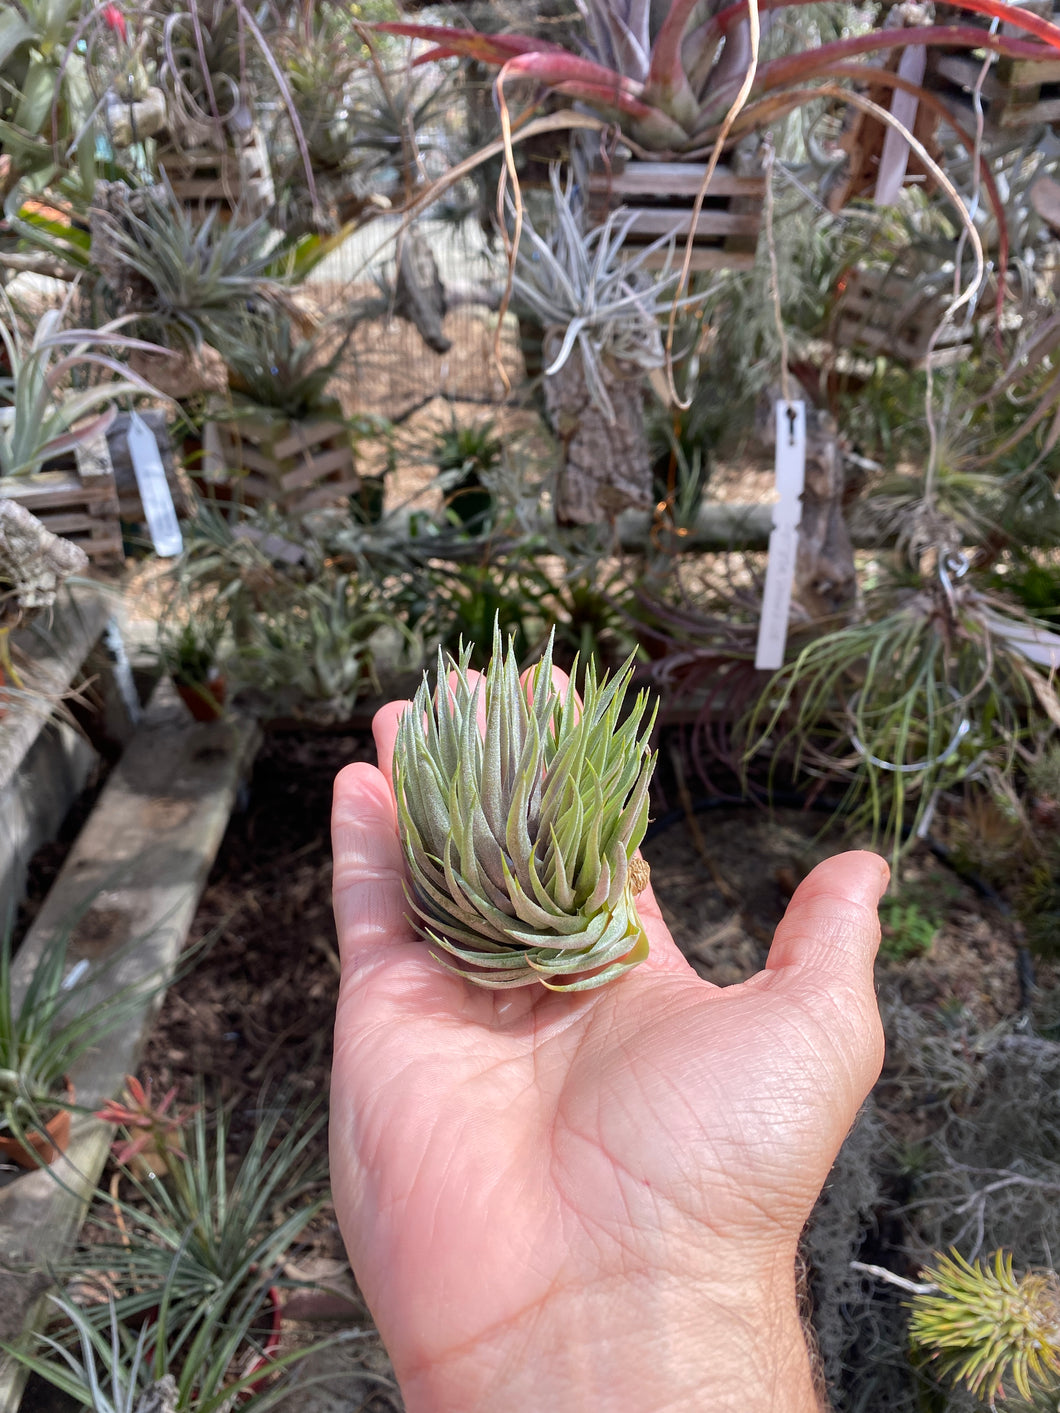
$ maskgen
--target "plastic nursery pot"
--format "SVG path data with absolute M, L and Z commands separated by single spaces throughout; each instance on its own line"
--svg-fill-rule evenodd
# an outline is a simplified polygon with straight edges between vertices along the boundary
M 51 1164 L 58 1154 L 65 1153 L 69 1143 L 71 1123 L 71 1115 L 68 1107 L 58 1109 L 42 1128 L 27 1126 L 24 1141 L 9 1133 L 0 1133 L 0 1161 L 13 1163 L 26 1170 L 31 1170 Z M 73 1087 L 68 1079 L 64 1079 L 64 1104 L 72 1104 L 75 1096 Z
M 199 722 L 213 722 L 222 717 L 224 704 L 226 697 L 226 683 L 224 678 L 215 668 L 205 682 L 192 684 L 174 680 L 174 684 L 179 695 L 193 718 Z

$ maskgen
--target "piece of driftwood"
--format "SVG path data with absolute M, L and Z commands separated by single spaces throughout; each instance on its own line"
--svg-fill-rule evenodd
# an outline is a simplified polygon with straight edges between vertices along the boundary
M 452 347 L 452 341 L 444 334 L 443 323 L 448 307 L 446 294 L 433 253 L 427 240 L 421 231 L 414 227 L 405 232 L 399 243 L 393 312 L 414 325 L 433 352 L 444 354 Z
M 602 360 L 601 367 L 614 412 L 612 420 L 592 398 L 587 384 L 580 353 L 575 349 L 557 372 L 544 377 L 544 397 L 549 421 L 562 451 L 555 492 L 555 515 L 559 524 L 587 524 L 611 521 L 624 509 L 649 507 L 653 503 L 651 458 L 644 424 L 645 376 L 640 368 Z M 546 367 L 556 358 L 562 343 L 562 330 L 547 330 L 544 342 Z
M 97 757 L 82 734 L 56 718 L 56 709 L 83 674 L 83 667 L 104 630 L 112 608 L 103 594 L 87 585 L 65 586 L 50 611 L 38 615 L 11 635 L 11 650 L 18 660 L 26 662 L 24 690 L 15 694 L 10 688 L 0 729 L 0 916 L 12 915 L 23 896 L 29 860 L 40 845 L 55 836 L 71 803 L 83 786 Z
M 0 501 L 0 593 L 6 594 L 10 589 L 20 609 L 39 609 L 53 607 L 60 585 L 71 575 L 81 573 L 88 567 L 88 556 L 80 546 L 55 534 L 25 506 L 14 500 L 3 497 Z
M 691 227 L 691 215 L 706 169 L 705 164 L 633 161 L 617 162 L 611 170 L 593 169 L 589 179 L 589 213 L 597 223 L 618 207 L 624 208 L 632 222 L 623 247 L 632 253 L 665 236 L 674 236 L 678 259 Z M 749 268 L 754 262 L 762 218 L 765 180 L 759 165 L 740 154 L 733 165 L 719 164 L 713 175 L 695 227 L 691 267 L 692 271 Z M 670 256 L 663 247 L 644 262 L 650 267 L 660 268 Z

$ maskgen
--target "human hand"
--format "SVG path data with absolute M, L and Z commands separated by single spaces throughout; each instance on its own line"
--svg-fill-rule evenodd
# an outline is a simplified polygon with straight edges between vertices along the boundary
M 338 1216 L 354 1270 L 392 1358 L 409 1413 L 648 1413 L 661 1412 L 809 1413 L 818 1407 L 796 1306 L 794 1268 L 797 1239 L 847 1131 L 883 1062 L 872 976 L 886 865 L 872 853 L 847 853 L 817 867 L 793 897 L 761 974 L 722 990 L 699 978 L 674 945 L 649 887 L 637 903 L 652 945 L 649 959 L 615 983 L 572 997 L 533 987 L 504 992 L 483 991 L 443 970 L 409 928 L 390 771 L 397 720 L 408 703 L 392 703 L 375 717 L 380 769 L 355 763 L 337 777 L 334 809 L 335 907 L 342 963 L 332 1082 L 332 1183 Z

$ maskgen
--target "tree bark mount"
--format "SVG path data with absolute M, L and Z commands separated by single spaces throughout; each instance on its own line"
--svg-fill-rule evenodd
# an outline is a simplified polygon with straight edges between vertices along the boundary
M 549 421 L 561 449 L 555 496 L 555 515 L 559 524 L 572 525 L 613 521 L 624 509 L 649 509 L 653 503 L 651 463 L 644 420 L 646 392 L 644 371 L 640 367 L 601 359 L 601 371 L 614 413 L 612 420 L 591 396 L 580 353 L 576 347 L 559 370 L 544 377 L 544 395 Z M 544 359 L 547 367 L 555 360 L 562 344 L 562 329 L 548 329 L 544 338 Z

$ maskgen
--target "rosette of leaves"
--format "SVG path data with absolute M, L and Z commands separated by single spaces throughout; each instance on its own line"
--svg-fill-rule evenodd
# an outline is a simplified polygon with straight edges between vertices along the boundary
M 394 776 L 402 841 L 408 867 L 407 893 L 423 936 L 454 961 L 439 957 L 443 965 L 479 985 L 496 989 L 540 983 L 552 991 L 587 991 L 620 976 L 648 956 L 648 942 L 633 897 L 643 884 L 643 863 L 634 857 L 648 820 L 648 787 L 655 760 L 648 743 L 655 712 L 645 721 L 649 698 L 641 692 L 623 719 L 623 704 L 632 673 L 632 657 L 614 677 L 598 679 L 593 661 L 587 662 L 582 705 L 571 691 L 564 699 L 552 681 L 552 639 L 524 685 L 511 644 L 505 653 L 495 627 L 492 658 L 482 678 L 469 675 L 471 649 L 464 646 L 457 661 L 439 652 L 437 695 L 425 679 L 399 726 L 394 759 Z
M 1011 1255 L 999 1250 L 991 1261 L 968 1262 L 956 1250 L 947 1255 L 936 1255 L 935 1264 L 920 1273 L 928 1288 L 914 1297 L 909 1337 L 914 1348 L 928 1357 L 956 1383 L 963 1383 L 970 1392 L 991 1402 L 1006 1395 L 1002 1383 L 1011 1380 L 1021 1398 L 1030 1403 L 1036 1392 L 1055 1391 L 1060 1377 L 1060 1279 L 1053 1270 L 1031 1270 L 1017 1277 Z

